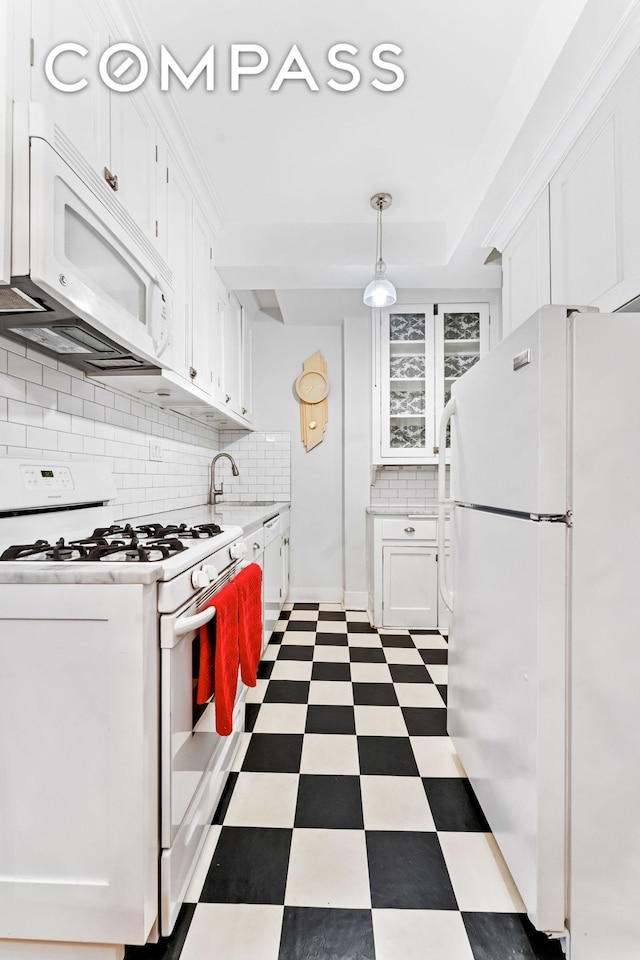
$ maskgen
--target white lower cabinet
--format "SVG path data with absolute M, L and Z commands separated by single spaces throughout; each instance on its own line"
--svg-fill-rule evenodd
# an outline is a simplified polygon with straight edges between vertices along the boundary
M 438 576 L 437 517 L 369 516 L 370 585 L 369 594 L 369 613 L 375 627 L 390 628 L 439 629 L 442 621 L 445 629 L 449 625 L 438 595 Z

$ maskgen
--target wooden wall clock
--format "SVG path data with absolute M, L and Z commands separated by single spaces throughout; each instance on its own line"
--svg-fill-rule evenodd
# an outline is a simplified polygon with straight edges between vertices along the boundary
M 295 390 L 300 402 L 301 439 L 308 452 L 322 442 L 328 419 L 328 402 L 327 398 L 329 390 L 326 362 L 319 351 L 304 361 L 302 373 L 295 380 Z

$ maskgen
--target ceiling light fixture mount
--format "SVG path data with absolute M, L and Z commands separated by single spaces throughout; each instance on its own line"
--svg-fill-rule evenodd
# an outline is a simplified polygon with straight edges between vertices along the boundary
M 396 302 L 397 297 L 395 287 L 385 276 L 386 266 L 382 257 L 382 211 L 388 209 L 392 202 L 392 195 L 386 192 L 379 192 L 370 198 L 370 206 L 378 213 L 377 221 L 376 258 L 374 270 L 374 279 L 369 283 L 364 292 L 363 299 L 365 305 L 376 308 L 391 306 Z

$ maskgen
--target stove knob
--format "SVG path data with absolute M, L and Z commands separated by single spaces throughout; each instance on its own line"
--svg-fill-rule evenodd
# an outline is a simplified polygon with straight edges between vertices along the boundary
M 232 560 L 236 560 L 244 558 L 246 555 L 247 550 L 246 546 L 243 542 L 239 541 L 238 542 L 232 543 L 229 548 L 229 555 Z
M 199 589 L 209 586 L 211 581 L 208 572 L 204 567 L 199 570 L 195 570 L 192 572 L 191 581 L 194 588 Z
M 206 564 L 202 568 L 207 574 L 210 578 L 211 582 L 215 581 L 219 575 L 218 571 L 215 566 L 210 564 Z

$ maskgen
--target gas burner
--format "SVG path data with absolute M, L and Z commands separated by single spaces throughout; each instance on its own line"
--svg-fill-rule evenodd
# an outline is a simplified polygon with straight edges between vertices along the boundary
M 158 523 L 150 523 L 137 526 L 135 530 L 136 534 L 145 534 L 150 537 L 156 538 L 175 537 L 186 539 L 204 539 L 216 536 L 222 532 L 221 528 L 216 524 L 203 524 L 195 525 L 190 527 L 184 523 L 178 525 L 174 524 L 163 525 Z
M 85 559 L 87 555 L 87 551 L 85 547 L 80 544 L 66 544 L 62 537 L 52 546 L 48 545 L 43 548 L 43 560 L 52 561 L 64 561 Z
M 5 549 L 0 557 L 0 561 L 6 561 L 26 559 L 42 553 L 47 549 L 51 549 L 50 544 L 45 540 L 38 540 L 33 543 L 22 545 L 12 545 Z
M 135 535 L 127 542 L 120 542 L 97 546 L 90 550 L 85 559 L 96 562 L 104 561 L 115 562 L 152 562 L 165 559 L 186 549 L 185 545 L 181 541 L 174 537 L 151 540 L 146 540 L 141 544 Z
M 221 527 L 214 523 L 208 523 L 206 524 L 195 525 L 192 529 L 191 534 L 194 538 L 205 538 L 219 535 L 222 531 Z
M 123 526 L 117 524 L 113 524 L 108 527 L 102 527 L 94 529 L 92 536 L 93 538 L 104 539 L 105 537 L 116 536 L 134 537 L 137 531 L 128 523 Z

